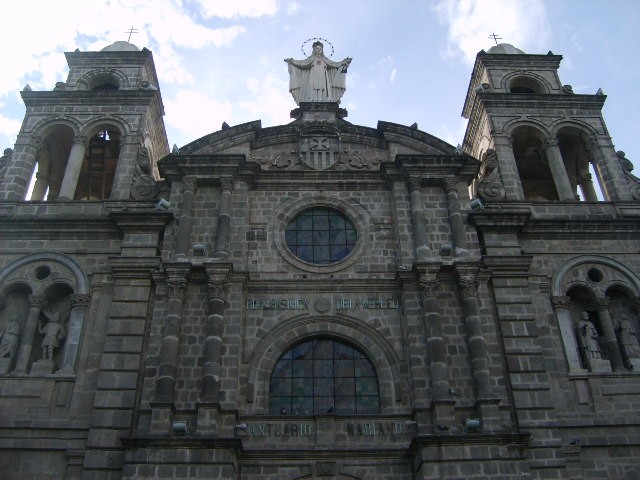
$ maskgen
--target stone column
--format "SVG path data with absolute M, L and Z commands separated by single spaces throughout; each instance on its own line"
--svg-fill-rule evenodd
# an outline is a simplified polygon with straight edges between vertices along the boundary
M 168 293 L 167 312 L 165 316 L 163 328 L 163 336 L 160 349 L 160 360 L 159 375 L 155 389 L 155 397 L 150 403 L 152 410 L 150 428 L 151 434 L 166 434 L 170 432 L 170 424 L 175 409 L 174 400 L 175 386 L 177 374 L 178 347 L 179 341 L 180 324 L 184 295 L 187 288 L 186 278 L 173 272 L 167 281 Z
M 420 180 L 416 178 L 410 178 L 409 183 L 411 204 L 412 218 L 416 256 L 418 262 L 428 259 L 430 252 L 428 245 L 428 238 L 421 191 Z
M 184 296 L 187 286 L 187 282 L 185 278 L 181 276 L 172 276 L 167 280 L 168 288 L 168 296 L 167 311 L 164 321 L 163 336 L 161 345 L 160 358 L 159 378 L 156 384 L 155 397 L 155 401 L 168 403 L 174 401 L 174 392 L 177 370 L 177 363 L 180 323 Z
M 72 147 L 68 158 L 64 176 L 59 193 L 58 199 L 63 200 L 73 200 L 74 198 L 77 185 L 85 155 L 86 150 L 88 143 L 87 138 L 83 136 L 74 136 Z
M 456 255 L 464 254 L 467 250 L 467 245 L 465 229 L 458 196 L 457 183 L 451 179 L 445 179 L 445 189 L 447 193 L 448 210 L 451 228 L 451 232 Z
M 436 266 L 428 271 L 420 272 L 419 286 L 422 304 L 422 315 L 427 339 L 430 379 L 431 385 L 433 412 L 433 425 L 445 425 L 452 428 L 454 422 L 453 409 L 455 402 L 451 398 L 446 357 L 446 348 L 443 336 L 439 305 L 437 295 L 439 284 L 436 276 L 440 266 Z
M 571 184 L 565 168 L 564 162 L 556 138 L 547 138 L 544 143 L 543 147 L 545 151 L 559 199 L 562 201 L 574 201 L 576 196 Z
M 175 257 L 179 260 L 186 260 L 189 247 L 189 243 L 191 231 L 192 215 L 194 194 L 196 189 L 196 181 L 195 177 L 185 177 L 183 180 L 183 195 L 181 209 L 176 237 Z
M 46 149 L 40 149 L 37 165 L 36 181 L 35 181 L 30 200 L 35 201 L 40 201 L 44 200 L 47 189 L 49 186 L 49 179 L 46 172 L 49 168 L 49 164 L 50 160 Z
M 72 294 L 70 300 L 70 315 L 67 328 L 67 333 L 62 356 L 63 360 L 62 365 L 58 373 L 63 374 L 74 374 L 75 364 L 79 344 L 86 311 L 91 297 L 87 294 Z
M 471 367 L 475 391 L 478 399 L 482 399 L 491 397 L 491 381 L 490 376 L 488 351 L 486 341 L 482 332 L 482 328 L 478 311 L 477 296 L 478 285 L 474 279 L 466 278 L 459 279 L 459 288 L 462 300 L 463 313 L 469 345 L 469 351 L 471 363 Z
M 229 284 L 225 281 L 218 279 L 213 279 L 208 283 L 209 291 L 207 326 L 204 354 L 203 377 L 201 400 L 209 402 L 213 401 L 217 403 L 220 380 L 221 354 L 222 338 L 224 319 L 225 301 L 225 297 L 229 289 Z
M 598 202 L 597 194 L 594 187 L 591 173 L 587 170 L 580 172 L 580 185 L 584 196 L 584 200 L 590 202 Z
M 227 272 L 220 271 L 216 272 L 209 271 L 209 280 L 208 285 L 209 295 L 205 345 L 204 350 L 202 388 L 198 410 L 198 433 L 213 435 L 218 434 L 219 395 L 222 358 L 221 353 L 223 340 L 225 300 L 230 287 Z
M 47 190 L 49 186 L 49 179 L 42 173 L 39 170 L 36 174 L 36 179 L 30 200 L 33 201 L 40 201 L 44 200 Z
M 30 181 L 34 171 L 38 153 L 42 146 L 42 140 L 37 136 L 29 136 L 21 133 L 16 140 L 15 149 L 10 158 L 10 163 L 5 166 L 5 174 L 3 178 L 0 178 L 0 200 L 20 201 L 25 199 Z
M 602 330 L 609 355 L 611 366 L 614 371 L 625 371 L 624 363 L 611 318 L 609 310 L 610 298 L 605 296 L 603 297 L 597 297 L 594 302 L 595 306 L 598 311 L 598 315 L 600 322 L 600 326 Z
M 494 396 L 491 385 L 490 362 L 487 343 L 482 331 L 482 325 L 480 319 L 477 296 L 478 292 L 478 285 L 475 277 L 479 268 L 475 265 L 463 265 L 457 264 L 456 268 L 458 276 L 458 283 L 468 341 L 469 354 L 477 408 L 481 418 L 483 429 L 491 430 L 499 428 L 500 415 L 498 408 L 499 400 Z
M 234 182 L 232 177 L 225 176 L 221 178 L 221 184 L 220 205 L 217 226 L 214 253 L 216 258 L 221 259 L 227 259 L 229 254 L 228 250 L 229 248 L 230 229 L 231 217 L 231 202 Z
M 45 296 L 39 295 L 29 295 L 28 299 L 29 303 L 29 309 L 27 319 L 21 340 L 17 358 L 15 372 L 21 374 L 26 374 L 28 368 L 33 346 L 34 338 L 41 312 L 47 304 L 47 300 Z
M 562 340 L 569 368 L 569 373 L 584 373 L 586 370 L 582 366 L 580 361 L 579 350 L 576 340 L 570 308 L 571 304 L 571 297 L 567 296 L 553 296 L 551 301 L 555 311 L 558 322 Z
M 512 138 L 506 135 L 493 135 L 494 147 L 500 172 L 505 190 L 506 199 L 510 201 L 519 201 L 524 200 L 524 194 L 513 150 L 512 142 Z

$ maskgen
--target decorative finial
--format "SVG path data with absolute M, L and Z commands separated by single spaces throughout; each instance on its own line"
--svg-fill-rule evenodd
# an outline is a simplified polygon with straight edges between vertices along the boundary
M 495 42 L 497 46 L 498 44 L 498 39 L 502 39 L 503 38 L 494 33 L 492 33 L 492 34 L 488 36 L 488 38 L 492 38 Z

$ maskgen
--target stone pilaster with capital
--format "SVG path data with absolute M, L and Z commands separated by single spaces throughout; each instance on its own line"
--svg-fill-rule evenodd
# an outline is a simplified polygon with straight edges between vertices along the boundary
M 446 359 L 446 347 L 444 341 L 438 296 L 439 282 L 435 276 L 422 273 L 420 276 L 418 284 L 423 308 L 423 321 L 427 338 L 427 342 L 429 355 L 429 365 L 432 394 L 434 401 L 450 399 L 447 364 Z M 448 420 L 439 418 L 438 422 L 446 424 Z
M 477 298 L 478 294 L 477 266 L 467 264 L 458 266 L 458 286 L 461 298 L 465 324 L 469 343 L 469 350 L 472 372 L 477 400 L 488 399 L 492 397 L 488 349 L 481 325 Z
M 467 244 L 465 227 L 461 211 L 460 201 L 458 194 L 457 183 L 452 179 L 445 179 L 444 186 L 447 195 L 449 219 L 451 228 L 451 233 L 456 255 L 461 255 L 467 253 Z
M 177 370 L 177 363 L 180 323 L 183 300 L 187 287 L 187 283 L 186 278 L 174 276 L 170 276 L 167 281 L 168 293 L 167 311 L 164 321 L 163 336 L 160 351 L 160 361 L 159 376 L 156 385 L 155 401 L 162 402 L 168 403 L 173 402 L 175 385 Z
M 418 262 L 427 260 L 431 251 L 428 246 L 428 238 L 426 222 L 421 191 L 420 178 L 410 177 L 408 182 L 410 193 L 412 218 L 416 256 Z
M 220 196 L 220 204 L 217 225 L 214 252 L 217 259 L 225 261 L 228 257 L 231 217 L 231 205 L 232 195 L 234 188 L 234 179 L 230 176 L 223 176 L 220 180 L 221 191 Z
M 176 235 L 175 252 L 175 256 L 177 260 L 186 260 L 187 254 L 189 247 L 191 235 L 194 196 L 197 188 L 196 177 L 188 176 L 183 179 L 182 201 L 180 214 L 180 218 Z
M 209 311 L 207 319 L 207 328 L 204 352 L 203 373 L 203 379 L 201 397 L 201 401 L 209 403 L 219 402 L 220 375 L 222 338 L 224 329 L 224 321 L 225 299 L 230 289 L 230 285 L 226 278 L 218 278 L 214 277 L 208 282 L 209 296 Z

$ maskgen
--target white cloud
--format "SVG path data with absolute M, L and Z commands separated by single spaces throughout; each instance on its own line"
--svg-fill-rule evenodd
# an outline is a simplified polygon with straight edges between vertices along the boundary
M 449 125 L 443 124 L 436 128 L 436 132 L 430 132 L 453 146 L 457 146 L 458 144 L 462 144 L 467 127 L 468 121 L 467 119 L 460 119 L 454 127 L 456 128 L 451 129 Z
M 288 2 L 286 11 L 287 15 L 293 15 L 301 11 L 301 5 L 298 3 L 294 1 L 294 2 L 289 3 Z
M 246 81 L 246 86 L 252 100 L 239 102 L 239 106 L 250 114 L 250 119 L 263 119 L 263 127 L 268 126 L 288 123 L 290 120 L 289 113 L 295 106 L 293 99 L 288 91 L 288 81 L 283 81 L 282 76 L 269 75 L 265 78 L 257 79 L 250 79 Z
M 368 85 L 369 89 L 374 89 L 378 87 L 379 83 L 382 83 L 386 81 L 393 82 L 395 78 L 396 73 L 395 64 L 395 58 L 391 55 L 387 55 L 387 56 L 377 59 L 375 63 L 375 68 L 376 74 L 372 78 Z
M 277 11 L 277 5 L 275 0 L 198 0 L 204 17 L 207 18 L 215 17 L 228 19 L 232 19 L 242 17 L 250 17 L 254 18 L 274 15 Z
M 542 0 L 528 0 L 524 3 L 511 0 L 440 0 L 434 7 L 440 22 L 448 27 L 448 44 L 445 53 L 445 57 L 458 57 L 461 52 L 467 64 L 473 64 L 477 53 L 483 49 L 487 50 L 494 42 L 488 37 L 493 31 L 501 37 L 500 42 L 509 43 L 529 53 L 540 53 L 547 44 L 549 34 L 545 8 Z
M 35 90 L 52 88 L 56 81 L 64 80 L 66 64 L 63 52 L 79 49 L 83 51 L 97 51 L 118 40 L 128 39 L 127 28 L 123 26 L 123 19 L 138 31 L 131 36 L 131 42 L 139 46 L 147 46 L 154 52 L 158 73 L 162 75 L 163 83 L 187 84 L 194 81 L 185 70 L 178 48 L 199 49 L 210 45 L 220 47 L 228 45 L 247 30 L 242 26 L 236 25 L 220 28 L 210 28 L 183 7 L 182 2 L 175 0 L 154 0 L 152 9 L 146 0 L 111 0 L 97 9 L 95 4 L 81 0 L 66 0 L 64 5 L 65 15 L 60 15 L 60 5 L 54 2 L 23 0 L 19 10 L 8 9 L 0 33 L 0 44 L 11 45 L 2 52 L 3 65 L 11 65 L 11 69 L 5 69 L 0 77 L 0 97 L 18 89 L 28 82 Z M 272 0 L 264 2 L 223 2 L 222 12 L 236 12 L 240 15 L 252 16 L 275 11 L 275 4 Z M 29 33 L 25 35 L 24 11 L 38 11 L 27 21 Z M 56 28 L 51 28 L 51 18 L 56 18 Z M 219 2 L 208 2 L 212 9 Z
M 21 126 L 21 122 L 4 116 L 0 114 L 0 134 L 4 135 L 8 137 L 15 137 Z M 4 105 L 0 104 L 0 108 Z
M 185 140 L 177 139 L 169 139 L 170 143 L 177 143 L 181 145 L 188 141 L 192 141 L 219 129 L 224 121 L 229 122 L 233 112 L 233 108 L 230 103 L 218 101 L 198 90 L 189 90 L 183 89 L 178 91 L 176 97 L 165 101 L 166 123 L 180 132 Z

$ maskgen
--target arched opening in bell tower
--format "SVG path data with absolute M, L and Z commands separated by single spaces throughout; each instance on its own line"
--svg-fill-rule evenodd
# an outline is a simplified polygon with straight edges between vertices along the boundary
M 75 200 L 102 200 L 110 197 L 118 159 L 120 152 L 120 133 L 112 127 L 99 127 L 89 139 L 87 148 L 78 179 L 74 197 Z
M 525 200 L 532 200 L 553 201 L 559 199 L 544 149 L 543 136 L 541 132 L 530 126 L 522 126 L 515 129 L 512 134 L 512 143 L 514 155 L 524 194 Z
M 44 200 L 56 200 L 59 195 L 68 159 L 71 151 L 74 134 L 73 130 L 69 126 L 63 125 L 55 125 L 46 132 L 37 155 L 37 160 L 34 177 L 31 182 L 32 186 L 31 193 L 29 199 L 33 201 Z
M 67 125 L 55 125 L 47 130 L 38 152 L 35 173 L 31 181 L 30 193 L 26 197 L 32 201 L 55 201 L 61 199 L 95 201 L 106 199 L 110 197 L 121 146 L 120 147 L 121 132 L 109 124 L 98 126 L 91 130 L 91 136 L 87 138 L 77 134 Z
M 597 177 L 591 161 L 592 159 L 590 151 L 583 137 L 582 132 L 572 127 L 565 127 L 560 129 L 557 136 L 559 149 L 564 162 L 568 178 L 574 191 L 578 191 L 582 201 L 598 201 L 604 199 L 598 184 L 594 185 L 593 179 Z

